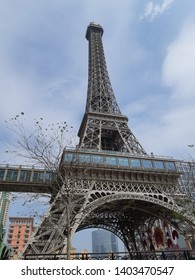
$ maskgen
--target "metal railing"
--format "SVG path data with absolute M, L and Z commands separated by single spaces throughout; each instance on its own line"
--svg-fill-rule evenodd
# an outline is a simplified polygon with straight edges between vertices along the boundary
M 141 251 L 134 251 L 129 253 L 125 252 L 107 253 L 74 253 L 70 254 L 70 259 L 73 260 L 190 260 L 194 259 L 195 261 L 195 250 L 171 250 L 167 251 L 156 251 L 148 252 L 150 251 L 145 252 Z M 67 260 L 67 254 L 26 254 L 24 257 L 25 260 Z

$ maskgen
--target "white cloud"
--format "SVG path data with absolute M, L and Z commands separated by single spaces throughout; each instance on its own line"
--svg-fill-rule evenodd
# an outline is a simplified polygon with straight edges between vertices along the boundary
M 195 112 L 195 81 L 194 77 L 195 69 L 195 20 L 187 20 L 184 24 L 180 23 L 181 27 L 175 34 L 171 42 L 166 43 L 167 47 L 162 64 L 161 80 L 158 81 L 158 85 L 150 91 L 150 87 L 146 84 L 146 88 L 143 94 L 137 97 L 127 108 L 127 116 L 129 111 L 132 118 L 137 118 L 129 125 L 148 153 L 154 152 L 154 154 L 171 156 L 182 159 L 189 159 L 189 154 L 195 158 L 195 153 L 189 149 L 188 144 L 195 144 L 195 132 L 194 128 Z M 152 80 L 156 76 L 152 73 Z M 144 118 L 141 120 L 141 115 Z
M 167 107 L 163 114 L 159 115 L 159 120 L 155 120 L 154 123 L 145 123 L 141 128 L 145 136 L 145 140 L 148 146 L 152 149 L 152 147 L 160 153 L 164 153 L 179 157 L 180 158 L 185 158 L 186 154 L 183 153 L 188 150 L 187 145 L 190 144 L 195 144 L 195 132 L 194 128 L 195 112 L 195 81 L 194 77 L 195 69 L 195 21 L 187 21 L 183 26 L 177 38 L 168 46 L 162 69 L 162 81 L 169 91 L 169 95 L 167 95 Z
M 141 15 L 141 19 L 147 18 L 151 20 L 155 19 L 154 18 L 163 14 L 169 9 L 170 9 L 174 1 L 175 0 L 163 0 L 163 2 L 159 4 L 157 4 L 151 1 L 146 4 L 145 10 L 142 16 Z
M 165 84 L 173 89 L 173 95 L 176 100 L 181 99 L 186 102 L 195 100 L 195 81 L 194 77 L 195 69 L 195 21 L 188 21 L 183 27 L 181 32 L 177 39 L 173 42 L 172 42 L 168 48 L 166 56 L 163 67 L 163 80 Z

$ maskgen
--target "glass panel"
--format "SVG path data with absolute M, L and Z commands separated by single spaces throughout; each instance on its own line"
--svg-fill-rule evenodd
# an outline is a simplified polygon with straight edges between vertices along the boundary
M 169 170 L 175 170 L 176 169 L 175 166 L 174 162 L 166 162 L 166 168 Z
M 33 174 L 33 181 L 38 181 L 38 174 L 39 173 L 35 172 Z
M 64 156 L 64 161 L 72 161 L 73 157 L 73 154 L 71 153 L 65 153 Z
M 142 160 L 143 166 L 145 168 L 153 168 L 152 161 L 150 160 Z
M 141 167 L 141 163 L 139 159 L 131 159 L 131 166 L 134 167 Z
M 43 172 L 39 172 L 39 177 L 40 181 L 44 181 L 45 177 L 45 173 Z
M 154 165 L 156 169 L 164 169 L 164 163 L 161 161 L 154 161 Z
M 92 158 L 93 163 L 99 164 L 103 164 L 104 162 L 104 157 L 102 156 L 97 155 L 93 155 Z
M 6 180 L 15 181 L 17 180 L 18 170 L 8 170 L 6 178 Z
M 52 173 L 50 172 L 45 172 L 44 174 L 44 178 L 45 182 L 51 182 L 52 180 Z
M 118 158 L 119 166 L 125 166 L 129 167 L 129 163 L 128 158 Z
M 4 176 L 4 170 L 2 168 L 0 171 L 0 180 L 3 180 Z
M 83 163 L 90 163 L 91 162 L 90 155 L 86 154 L 80 154 L 79 157 L 79 161 Z
M 24 182 L 25 181 L 30 181 L 31 175 L 31 171 L 22 170 L 20 174 L 20 179 L 19 180 Z
M 116 157 L 109 157 L 111 156 L 108 157 L 107 155 L 106 160 L 106 165 L 117 165 Z
M 44 172 L 36 172 L 36 170 L 33 174 L 33 181 L 39 182 L 43 182 L 44 180 Z

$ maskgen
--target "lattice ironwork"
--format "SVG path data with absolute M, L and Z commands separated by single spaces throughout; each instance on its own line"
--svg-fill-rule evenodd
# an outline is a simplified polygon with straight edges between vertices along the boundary
M 89 65 L 87 101 L 85 114 L 78 134 L 80 138 L 79 148 L 102 150 L 109 150 L 121 152 L 126 152 L 134 154 L 147 154 L 128 126 L 128 118 L 122 115 L 116 101 L 109 77 L 107 69 L 102 41 L 103 29 L 101 26 L 91 22 L 87 29 L 86 37 L 89 42 Z
M 98 227 L 107 229 L 119 236 L 129 250 L 134 250 L 138 249 L 138 232 L 146 225 L 158 219 L 167 221 L 184 234 L 184 230 L 188 230 L 188 223 L 191 224 L 195 223 L 193 215 L 182 205 L 183 201 L 180 197 L 182 193 L 177 183 L 176 177 L 180 176 L 175 171 L 164 174 L 167 179 L 167 183 L 157 183 L 150 178 L 151 182 L 140 182 L 139 177 L 135 176 L 134 181 L 125 180 L 113 181 L 112 178 L 94 177 L 94 173 L 92 169 L 87 173 L 89 169 L 81 168 L 85 174 L 84 179 L 81 175 L 78 179 L 78 163 L 71 171 L 71 178 L 66 178 L 66 185 L 62 186 L 57 195 L 48 213 L 45 217 L 40 227 L 38 228 L 25 251 L 26 253 L 41 254 L 63 253 L 66 242 L 68 217 L 69 214 L 71 237 L 76 232 L 91 227 Z M 137 170 L 137 175 L 142 171 Z M 159 178 L 163 174 L 158 174 Z
M 89 42 L 89 68 L 88 87 L 86 109 L 79 132 L 80 141 L 78 147 L 73 150 L 64 150 L 59 168 L 60 176 L 58 182 L 59 187 L 57 195 L 53 194 L 53 202 L 50 209 L 23 252 L 23 254 L 35 254 L 39 255 L 46 254 L 64 254 L 68 243 L 67 238 L 72 238 L 75 232 L 92 227 L 106 228 L 119 236 L 129 251 L 143 249 L 139 238 L 142 230 L 147 226 L 152 224 L 159 219 L 169 223 L 185 235 L 195 226 L 195 220 L 192 210 L 186 207 L 188 200 L 178 182 L 180 174 L 173 159 L 156 158 L 148 155 L 128 127 L 128 118 L 122 115 L 114 95 L 109 78 L 104 55 L 102 41 L 103 27 L 92 22 L 87 29 L 86 37 Z

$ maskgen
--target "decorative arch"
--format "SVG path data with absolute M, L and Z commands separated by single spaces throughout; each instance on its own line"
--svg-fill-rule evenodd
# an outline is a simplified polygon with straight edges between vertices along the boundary
M 112 232 L 120 238 L 128 249 L 128 244 L 132 238 L 126 235 L 131 228 L 131 222 L 134 227 L 137 219 L 143 215 L 144 218 L 137 222 L 137 228 L 144 226 L 145 222 L 150 222 L 159 219 L 164 220 L 176 228 L 183 236 L 185 233 L 181 227 L 179 220 L 184 216 L 187 224 L 192 222 L 183 211 L 183 208 L 174 203 L 174 200 L 162 193 L 155 194 L 149 193 L 126 193 L 94 192 L 91 196 L 93 200 L 87 203 L 81 216 L 80 214 L 76 217 L 77 222 L 76 222 L 72 233 L 91 227 L 103 228 Z M 124 224 L 119 222 L 119 218 L 124 219 Z M 126 209 L 123 218 L 122 215 L 123 211 L 122 208 Z M 112 222 L 109 221 L 109 215 L 111 215 Z M 136 214 L 137 218 L 133 219 L 132 216 Z M 124 225 L 130 223 L 129 227 Z M 184 222 L 182 219 L 182 225 Z

